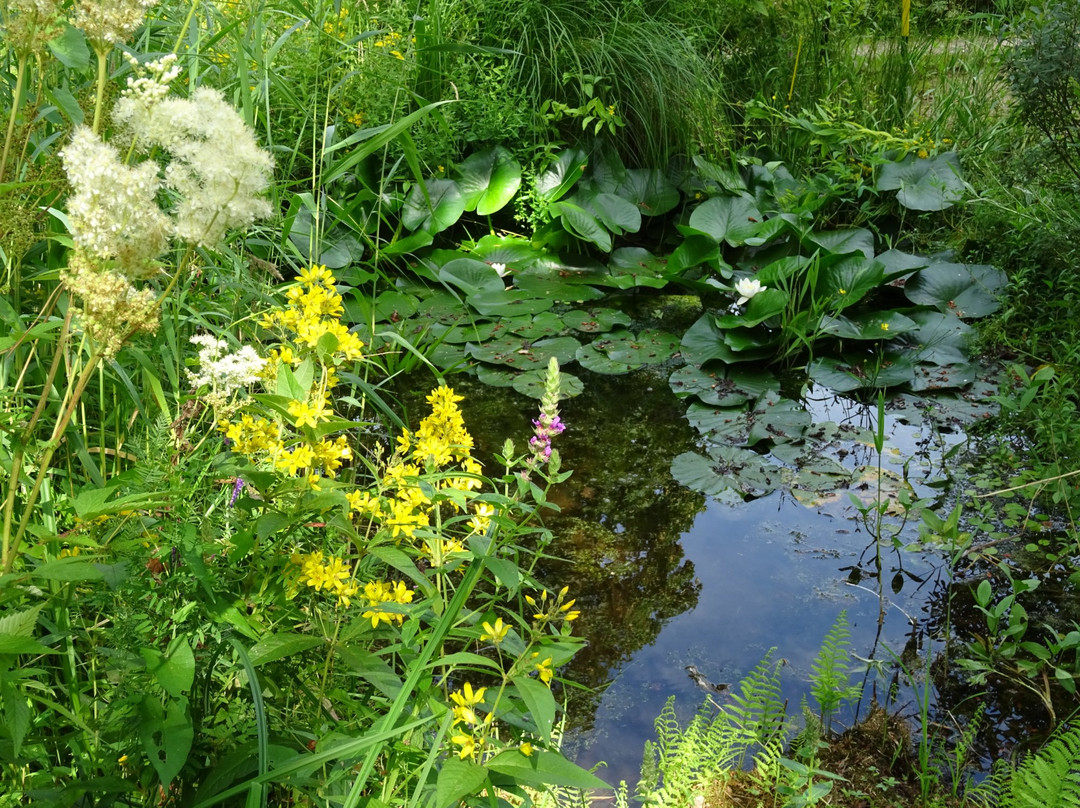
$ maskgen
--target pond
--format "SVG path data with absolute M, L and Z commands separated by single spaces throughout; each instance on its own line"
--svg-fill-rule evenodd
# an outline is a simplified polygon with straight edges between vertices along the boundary
M 686 416 L 686 403 L 673 395 L 665 373 L 642 372 L 620 377 L 584 374 L 584 393 L 559 405 L 568 429 L 557 440 L 565 466 L 575 473 L 550 495 L 562 511 L 546 520 L 557 536 L 542 572 L 550 587 L 568 586 L 582 613 L 576 628 L 589 642 L 564 674 L 589 690 L 571 693 L 565 740 L 567 751 L 585 766 L 606 762 L 601 774 L 610 783 L 638 781 L 644 743 L 653 737 L 653 721 L 672 694 L 680 715 L 689 717 L 707 696 L 722 704 L 727 697 L 709 685 L 736 683 L 772 650 L 786 661 L 781 680 L 790 715 L 798 715 L 801 699 L 810 699 L 810 669 L 827 632 L 844 612 L 851 631 L 850 650 L 861 659 L 880 661 L 884 675 L 867 675 L 862 708 L 872 699 L 888 702 L 902 663 L 917 679 L 929 656 L 928 627 L 941 621 L 929 611 L 949 585 L 949 558 L 939 549 L 893 549 L 919 540 L 917 512 L 905 521 L 893 508 L 879 527 L 856 508 L 849 492 L 867 507 L 876 504 L 879 476 L 883 501 L 897 500 L 901 488 L 938 503 L 953 459 L 967 441 L 962 425 L 987 415 L 983 387 L 942 402 L 897 395 L 887 403 L 880 476 L 872 438 L 879 409 L 813 387 L 803 402 L 814 423 L 847 426 L 855 439 L 833 441 L 827 450 L 849 469 L 870 469 L 842 489 L 805 496 L 786 487 L 745 502 L 721 501 L 678 484 L 671 474 L 674 460 L 702 443 Z M 465 414 L 479 445 L 499 445 L 505 436 L 527 434 L 535 403 L 504 388 L 491 388 L 456 377 L 455 388 L 466 393 Z M 909 711 L 916 695 L 905 685 L 891 695 L 893 708 Z M 850 723 L 854 709 L 839 717 Z

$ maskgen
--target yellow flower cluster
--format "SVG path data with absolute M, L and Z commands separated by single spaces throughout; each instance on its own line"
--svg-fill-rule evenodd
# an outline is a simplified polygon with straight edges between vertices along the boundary
M 363 358 L 363 342 L 339 320 L 344 311 L 341 297 L 335 289 L 336 279 L 325 266 L 313 266 L 301 271 L 299 277 L 300 285 L 289 290 L 287 297 L 288 303 L 285 308 L 272 310 L 263 316 L 260 325 L 267 328 L 280 327 L 290 334 L 290 339 L 296 346 L 315 351 L 323 340 L 331 346 L 328 358 L 336 364 L 346 361 L 356 361 Z M 277 358 L 281 361 L 298 359 L 291 349 L 286 354 L 283 348 Z
M 376 628 L 380 622 L 385 622 L 389 625 L 395 622 L 399 625 L 403 622 L 404 615 L 399 611 L 387 611 L 381 607 L 390 604 L 401 606 L 412 603 L 416 591 L 407 588 L 403 582 L 399 581 L 394 583 L 376 581 L 365 584 L 364 589 L 364 596 L 368 601 L 370 608 L 362 613 L 362 617 L 372 621 L 372 627 Z
M 458 403 L 464 399 L 448 387 L 439 387 L 426 397 L 433 411 L 424 418 L 415 433 L 405 428 L 398 438 L 396 451 L 385 467 L 380 482 L 380 495 L 373 496 L 369 491 L 357 491 L 346 494 L 353 513 L 377 522 L 395 538 L 413 539 L 419 530 L 430 526 L 434 507 L 430 491 L 455 491 L 459 496 L 470 497 L 481 487 L 482 466 L 472 457 L 473 439 L 466 429 Z M 479 502 L 469 525 L 474 532 L 485 532 L 495 512 L 494 506 Z M 460 542 L 444 539 L 432 552 L 432 556 L 444 557 L 464 551 Z M 430 483 L 430 487 L 420 487 L 421 474 L 450 471 Z M 454 464 L 461 473 L 454 473 Z M 451 500 L 452 507 L 459 507 Z
M 349 9 L 343 5 L 336 15 L 331 15 L 323 25 L 323 32 L 335 38 L 340 39 L 344 38 L 348 32 L 348 24 Z
M 358 585 L 349 566 L 339 557 L 331 556 L 324 559 L 322 551 L 306 554 L 293 554 L 290 561 L 301 568 L 296 580 L 296 585 L 305 585 L 319 591 L 324 591 L 337 596 L 340 605 L 347 607 L 351 604 L 351 598 L 358 593 Z

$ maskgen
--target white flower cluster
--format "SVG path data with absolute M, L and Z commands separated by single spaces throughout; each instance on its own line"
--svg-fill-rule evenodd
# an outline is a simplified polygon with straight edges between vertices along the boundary
M 143 21 L 148 10 L 157 4 L 157 0 L 79 0 L 75 10 L 74 25 L 84 33 L 86 37 L 98 51 L 111 50 L 111 47 L 127 41 Z
M 272 213 L 269 203 L 260 196 L 269 185 L 273 162 L 269 154 L 258 146 L 250 129 L 216 89 L 200 86 L 189 99 L 165 98 L 147 104 L 151 96 L 131 94 L 119 100 L 114 114 L 115 120 L 129 132 L 137 146 L 144 149 L 159 147 L 172 155 L 173 159 L 165 169 L 165 184 L 177 192 L 181 199 L 173 214 L 175 235 L 184 241 L 202 246 L 216 246 L 229 228 L 245 226 Z
M 75 191 L 68 200 L 68 217 L 76 246 L 98 259 L 115 259 L 117 268 L 130 278 L 150 277 L 156 270 L 152 262 L 167 246 L 170 229 L 169 218 L 157 207 L 156 196 L 160 185 L 157 163 L 147 162 L 134 166 L 124 165 L 114 147 L 102 142 L 88 127 L 82 126 L 75 130 L 72 140 L 60 153 L 66 173 Z
M 236 352 L 230 354 L 228 343 L 209 334 L 201 334 L 191 337 L 190 342 L 201 347 L 198 353 L 199 372 L 185 371 L 194 391 L 206 385 L 213 393 L 226 398 L 241 388 L 258 381 L 260 373 L 266 364 L 266 360 L 260 357 L 250 345 L 243 346 Z
M 135 57 L 129 54 L 125 55 L 134 73 L 125 80 L 127 87 L 122 93 L 121 105 L 129 105 L 135 108 L 131 114 L 138 114 L 138 110 L 147 110 L 165 99 L 169 92 L 171 82 L 179 76 L 181 69 L 176 55 L 170 53 L 156 60 L 149 61 L 142 66 Z

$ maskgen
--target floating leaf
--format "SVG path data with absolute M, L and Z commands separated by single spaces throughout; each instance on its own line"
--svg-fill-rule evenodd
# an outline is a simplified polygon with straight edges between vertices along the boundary
M 842 254 L 856 252 L 861 252 L 868 261 L 874 257 L 874 238 L 871 232 L 863 228 L 848 228 L 840 230 L 811 232 L 807 238 L 811 243 L 817 245 L 834 254 Z
M 768 463 L 767 459 L 753 451 L 730 446 L 715 446 L 710 448 L 709 458 L 692 452 L 682 453 L 673 460 L 671 472 L 676 481 L 692 489 L 728 502 L 739 501 L 748 497 L 761 497 L 781 486 L 781 468 Z
M 616 191 L 618 195 L 635 205 L 643 216 L 658 216 L 668 213 L 678 205 L 680 198 L 679 192 L 659 169 L 633 169 L 627 171 L 624 179 Z
M 985 316 L 997 310 L 1000 305 L 999 297 L 1007 284 L 1007 278 L 1004 272 L 988 265 L 974 265 L 947 263 L 938 263 L 925 268 L 905 284 L 904 291 L 910 301 L 917 304 L 933 306 L 944 312 L 950 312 L 959 317 L 977 318 Z
M 496 323 L 481 321 L 463 321 L 456 325 L 450 326 L 439 323 L 431 324 L 430 333 L 436 339 L 446 343 L 455 344 L 462 344 L 468 342 L 481 342 L 493 336 L 496 327 Z
M 594 342 L 583 346 L 576 352 L 576 359 L 582 367 L 595 373 L 606 375 L 623 375 L 641 367 L 641 365 L 633 366 L 612 360 L 602 348 Z
M 918 330 L 918 324 L 906 316 L 895 311 L 861 313 L 850 316 L 823 316 L 819 326 L 821 333 L 844 339 L 861 340 L 882 340 L 891 339 L 899 335 Z
M 778 316 L 786 310 L 789 298 L 787 293 L 780 289 L 768 288 L 758 293 L 745 304 L 746 308 L 742 313 L 722 315 L 715 317 L 716 325 L 722 329 L 734 328 L 738 327 L 749 328 L 757 325 L 772 317 Z
M 557 335 L 564 330 L 563 319 L 549 311 L 540 313 L 531 318 L 522 318 L 523 322 L 511 326 L 509 330 L 514 334 L 525 339 L 534 340 Z
M 467 296 L 467 302 L 482 315 L 489 317 L 507 317 L 536 314 L 551 309 L 557 301 L 555 299 L 537 296 L 536 292 L 518 289 L 505 289 L 497 291 L 486 291 Z
M 700 366 L 712 360 L 720 360 L 727 364 L 735 363 L 744 360 L 727 346 L 724 340 L 724 332 L 716 326 L 714 315 L 706 314 L 700 318 L 684 333 L 681 343 L 681 353 L 686 361 Z
M 731 277 L 731 267 L 721 261 L 719 244 L 709 236 L 701 234 L 692 234 L 685 237 L 668 260 L 668 267 L 674 273 L 679 273 L 698 266 L 705 265 L 717 271 L 725 270 L 722 277 Z
M 530 292 L 536 296 L 548 298 L 558 302 L 580 303 L 600 299 L 605 296 L 603 292 L 578 282 L 576 278 L 565 278 L 556 273 L 535 269 L 517 276 L 516 283 L 519 289 Z
M 545 392 L 546 376 L 547 372 L 546 368 L 517 374 L 513 380 L 512 386 L 515 390 L 523 395 L 536 399 L 541 399 Z M 584 386 L 578 377 L 561 369 L 560 374 L 560 400 L 576 396 L 583 392 Z
M 695 209 L 689 218 L 689 227 L 698 232 L 707 234 L 718 242 L 725 241 L 731 246 L 739 246 L 755 234 L 759 223 L 763 217 L 752 199 L 745 196 L 723 196 L 710 198 Z
M 877 190 L 898 190 L 897 202 L 910 209 L 924 211 L 939 211 L 950 207 L 962 198 L 966 186 L 960 176 L 960 165 L 955 152 L 948 152 L 929 159 L 921 158 L 912 153 L 901 161 L 884 165 L 879 172 L 876 186 Z
M 610 252 L 612 248 L 612 241 L 610 232 L 598 219 L 585 209 L 570 201 L 553 203 L 549 208 L 550 212 L 559 219 L 567 230 L 579 238 L 592 243 L 605 252 Z
M 549 202 L 555 202 L 564 196 L 583 174 L 588 162 L 585 152 L 580 149 L 569 149 L 560 153 L 553 164 L 543 171 L 537 179 L 535 185 L 537 194 L 543 199 Z
M 482 383 L 488 386 L 509 388 L 514 386 L 515 379 L 522 374 L 509 370 L 503 367 L 498 367 L 479 362 L 476 366 L 476 372 L 478 380 Z
M 521 370 L 546 368 L 550 358 L 555 357 L 561 365 L 573 361 L 580 344 L 577 340 L 571 337 L 559 337 L 532 342 L 511 336 L 502 337 L 481 345 L 468 345 L 466 351 L 472 356 L 480 361 L 509 366 Z
M 414 186 L 406 200 L 401 212 L 401 220 L 403 225 L 410 230 L 423 230 L 433 234 L 440 232 L 458 221 L 465 209 L 465 200 L 456 182 L 446 179 L 432 179 Z
M 491 266 L 483 261 L 467 257 L 463 257 L 452 260 L 439 269 L 438 274 L 439 279 L 446 283 L 452 284 L 463 291 L 468 295 L 474 295 L 486 292 L 501 292 L 505 290 L 505 282 Z
M 679 338 L 670 333 L 655 329 L 646 329 L 635 335 L 628 331 L 614 332 L 605 339 L 606 345 L 602 347 L 613 361 L 633 365 L 662 363 L 671 358 L 678 352 L 680 345 Z
M 418 301 L 416 297 L 393 290 L 388 290 L 379 294 L 374 301 L 374 317 L 377 322 L 393 322 L 410 317 L 417 311 Z
M 472 248 L 470 252 L 490 265 L 496 263 L 504 264 L 511 271 L 524 269 L 531 266 L 545 254 L 533 247 L 529 239 L 513 236 L 500 236 L 489 234 L 480 239 Z
M 585 310 L 575 310 L 568 312 L 562 316 L 562 321 L 566 327 L 586 333 L 601 333 L 609 331 L 618 326 L 628 326 L 631 322 L 630 316 L 619 310 L 607 308 L 592 308 Z
M 831 299 L 840 310 L 849 307 L 860 301 L 870 292 L 882 284 L 884 280 L 884 265 L 878 261 L 867 261 L 862 255 L 847 257 L 822 269 L 820 273 L 816 292 L 819 299 Z
M 669 386 L 678 397 L 697 396 L 702 402 L 720 407 L 732 407 L 754 400 L 767 391 L 779 389 L 779 381 L 768 371 L 740 369 L 737 365 L 710 370 L 688 364 L 674 371 L 669 378 Z
M 860 388 L 889 387 L 910 383 L 914 377 L 914 362 L 912 358 L 904 356 L 876 357 L 819 357 L 812 362 L 808 370 L 811 380 L 836 392 L 846 392 Z
M 497 146 L 471 155 L 458 166 L 459 184 L 464 200 L 466 210 L 475 210 L 480 216 L 487 216 L 503 208 L 514 196 L 521 184 L 521 165 L 505 147 Z

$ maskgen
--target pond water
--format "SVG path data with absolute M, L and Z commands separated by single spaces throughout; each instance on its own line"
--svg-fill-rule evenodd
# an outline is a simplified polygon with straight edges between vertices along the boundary
M 643 372 L 624 377 L 585 376 L 585 393 L 560 404 L 567 431 L 557 439 L 564 465 L 574 476 L 551 493 L 562 512 L 547 519 L 557 538 L 550 552 L 563 560 L 547 563 L 541 571 L 551 587 L 568 586 L 582 613 L 576 629 L 589 643 L 564 674 L 591 690 L 571 693 L 565 741 L 567 751 L 585 766 L 606 762 L 600 776 L 612 783 L 637 781 L 644 743 L 653 737 L 653 721 L 672 694 L 679 714 L 688 718 L 708 695 L 687 671 L 689 665 L 711 683 L 736 683 L 771 650 L 786 661 L 781 680 L 791 716 L 810 695 L 810 668 L 827 632 L 843 611 L 850 625 L 852 653 L 884 662 L 885 677 L 867 676 L 863 707 L 875 696 L 884 702 L 899 659 L 917 674 L 925 664 L 933 594 L 948 589 L 947 557 L 940 551 L 893 550 L 918 539 L 918 518 L 885 517 L 878 575 L 878 539 L 845 491 L 798 500 L 787 488 L 743 504 L 724 504 L 676 483 L 671 474 L 672 459 L 698 445 L 698 432 L 685 420 L 686 403 L 672 394 L 665 375 Z M 981 401 L 955 401 L 948 417 L 933 422 L 925 402 L 900 397 L 887 406 L 881 478 L 883 500 L 893 499 L 902 485 L 916 497 L 939 498 L 947 458 L 966 438 L 954 424 L 957 411 L 979 418 L 988 410 Z M 480 445 L 498 446 L 506 435 L 527 435 L 536 403 L 510 392 L 454 379 L 455 388 L 466 391 L 465 417 Z M 808 395 L 805 403 L 815 421 L 851 425 L 868 434 L 876 427 L 877 409 L 824 391 Z M 836 452 L 846 466 L 877 470 L 878 458 L 872 442 L 847 441 Z M 868 505 L 876 502 L 879 474 L 872 473 L 849 489 Z M 904 686 L 892 707 L 911 709 L 914 694 Z M 847 723 L 855 717 L 851 709 L 839 719 Z M 711 697 L 722 703 L 726 697 L 713 691 Z

